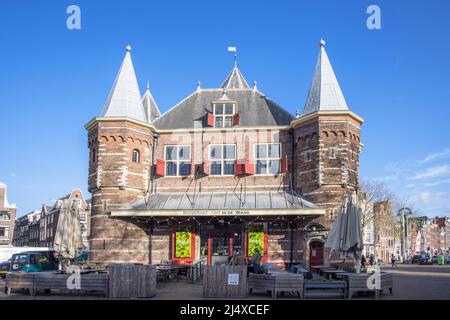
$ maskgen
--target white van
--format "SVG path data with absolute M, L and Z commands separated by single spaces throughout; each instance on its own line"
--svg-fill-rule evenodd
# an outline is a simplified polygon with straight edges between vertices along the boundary
M 0 246 L 0 263 L 8 261 L 12 256 L 14 254 L 29 251 L 47 251 L 52 250 L 52 249 L 45 247 L 24 247 L 4 246 Z

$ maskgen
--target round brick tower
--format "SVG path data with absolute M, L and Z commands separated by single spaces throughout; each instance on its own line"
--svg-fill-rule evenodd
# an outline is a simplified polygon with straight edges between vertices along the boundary
M 154 127 L 150 124 L 148 113 L 143 104 L 131 59 L 131 48 L 127 47 L 126 54 L 101 116 L 93 119 L 85 126 L 88 132 L 89 162 L 88 188 L 92 196 L 90 255 L 90 261 L 104 264 L 124 262 L 150 263 L 150 257 L 149 224 L 135 219 L 122 219 L 109 217 L 109 212 L 134 202 L 143 198 L 149 190 L 150 174 L 150 169 Z
M 298 192 L 321 208 L 327 209 L 327 215 L 315 221 L 327 228 L 331 227 L 346 194 L 359 189 L 359 156 L 362 146 L 360 139 L 360 127 L 364 120 L 349 109 L 341 90 L 325 50 L 325 43 L 322 39 L 320 43 L 320 51 L 307 101 L 304 110 L 303 115 L 292 122 L 292 126 L 294 130 L 296 167 L 294 183 Z

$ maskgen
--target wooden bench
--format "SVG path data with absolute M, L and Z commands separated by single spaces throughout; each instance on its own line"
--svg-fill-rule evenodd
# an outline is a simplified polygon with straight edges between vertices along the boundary
M 80 274 L 80 289 L 69 289 L 67 284 L 68 278 L 72 275 L 50 272 L 27 273 L 23 272 L 11 272 L 6 275 L 5 294 L 10 295 L 12 289 L 28 289 L 30 295 L 34 296 L 37 292 L 42 291 L 49 293 L 53 290 L 58 290 L 71 292 L 76 291 L 102 291 L 106 297 L 108 294 L 108 274 Z
M 298 274 L 283 272 L 267 274 L 255 274 L 251 273 L 249 276 L 248 285 L 250 294 L 254 290 L 270 291 L 272 295 L 272 298 L 276 298 L 278 292 L 296 292 L 300 298 L 303 298 L 303 291 L 304 277 L 302 274 Z
M 304 282 L 304 292 L 303 294 L 304 298 L 345 298 L 347 290 L 347 283 L 344 281 L 332 281 L 314 280 Z
M 389 290 L 391 296 L 393 292 L 393 276 L 391 273 L 381 272 L 380 275 L 380 284 L 379 288 L 369 288 L 367 282 L 370 275 L 363 273 L 355 274 L 357 273 L 350 273 L 340 274 L 341 277 L 347 282 L 348 286 L 348 299 L 351 299 L 354 293 L 359 292 L 375 292 L 375 298 L 378 299 L 380 292 Z

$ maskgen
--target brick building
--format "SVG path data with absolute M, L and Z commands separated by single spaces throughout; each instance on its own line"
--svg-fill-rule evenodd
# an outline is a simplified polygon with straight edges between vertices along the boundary
M 78 189 L 74 189 L 67 195 L 58 199 L 51 205 L 43 204 L 40 211 L 34 211 L 21 217 L 16 220 L 16 224 L 14 240 L 14 245 L 22 247 L 47 247 L 52 248 L 54 244 L 54 238 L 58 223 L 59 216 L 63 211 L 68 210 L 69 206 L 75 203 L 79 208 L 82 237 L 85 248 L 88 248 L 89 243 L 90 211 L 90 201 L 84 199 L 82 192 Z
M 30 232 L 30 226 L 38 221 L 39 221 L 41 211 L 33 211 L 29 213 L 16 219 L 13 241 L 13 245 L 21 247 L 26 246 L 30 246 L 29 241 L 30 243 L 30 237 L 32 236 Z
M 257 88 L 256 83 L 250 87 L 236 64 L 219 88 L 204 88 L 199 84 L 193 93 L 161 115 L 148 87 L 142 98 L 131 59 L 131 48 L 127 47 L 126 54 L 101 115 L 88 122 L 89 171 L 88 186 L 92 196 L 90 261 L 108 264 L 114 262 L 158 263 L 163 259 L 170 259 L 178 263 L 190 263 L 194 260 L 205 259 L 210 265 L 225 261 L 235 250 L 251 256 L 255 248 L 259 248 L 265 261 L 281 265 L 299 262 L 322 264 L 328 255 L 324 252 L 324 240 L 346 193 L 358 189 L 358 178 L 361 118 L 349 110 L 334 73 L 324 47 L 325 43 L 321 40 L 320 51 L 311 86 L 302 116 L 294 117 Z
M 391 254 L 395 254 L 394 248 L 395 234 L 394 218 L 392 213 L 391 204 L 389 200 L 385 201 L 379 202 L 374 202 L 374 223 L 375 245 L 376 258 L 382 260 L 386 262 L 390 261 Z
M 3 183 L 0 182 L 0 245 L 11 245 L 13 241 L 13 236 L 15 223 L 16 211 L 16 205 L 8 203 L 7 194 L 7 186 Z
M 444 253 L 450 250 L 450 219 L 447 217 L 439 217 L 431 218 L 424 216 L 420 217 L 414 217 L 409 219 L 408 224 L 409 227 L 408 244 L 411 249 L 411 254 L 417 254 L 425 252 L 429 253 L 431 255 L 438 253 Z

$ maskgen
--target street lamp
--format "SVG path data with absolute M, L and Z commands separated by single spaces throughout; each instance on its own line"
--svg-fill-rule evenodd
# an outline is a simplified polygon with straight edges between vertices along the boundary
M 408 215 L 412 215 L 412 212 L 410 208 L 405 207 L 400 209 L 399 210 L 397 216 L 400 216 L 402 220 L 402 235 L 401 248 L 401 252 L 404 262 L 405 260 L 405 252 L 409 249 L 407 248 L 408 232 L 408 225 L 407 221 L 408 219 Z

